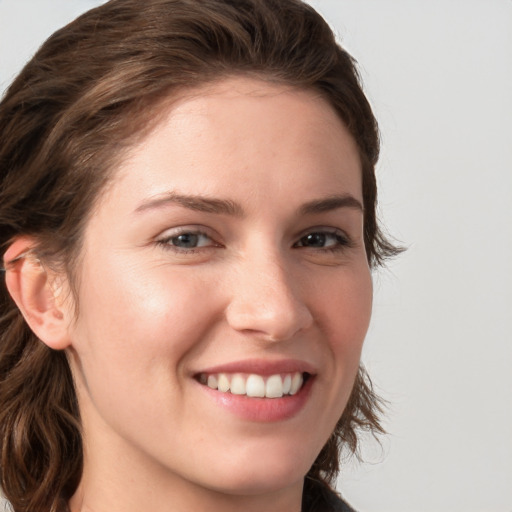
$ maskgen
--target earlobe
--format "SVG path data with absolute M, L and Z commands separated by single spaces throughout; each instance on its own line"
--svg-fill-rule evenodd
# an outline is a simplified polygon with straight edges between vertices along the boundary
M 51 348 L 57 350 L 64 349 L 70 345 L 68 328 L 69 322 L 67 310 L 62 302 L 59 292 L 60 288 L 56 287 L 56 277 L 46 270 L 33 250 L 35 246 L 35 240 L 29 237 L 18 237 L 10 246 L 4 255 L 4 267 L 6 271 L 6 287 L 32 330 L 40 340 Z

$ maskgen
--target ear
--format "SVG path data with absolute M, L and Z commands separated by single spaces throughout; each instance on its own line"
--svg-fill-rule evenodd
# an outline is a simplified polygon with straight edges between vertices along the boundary
M 4 267 L 6 271 L 6 285 L 9 292 L 31 329 L 41 341 L 51 348 L 57 350 L 62 350 L 70 345 L 69 335 L 70 315 L 71 308 L 65 304 L 65 294 L 63 290 L 62 277 L 46 270 L 32 250 L 37 245 L 32 237 L 18 237 L 10 246 L 4 255 Z

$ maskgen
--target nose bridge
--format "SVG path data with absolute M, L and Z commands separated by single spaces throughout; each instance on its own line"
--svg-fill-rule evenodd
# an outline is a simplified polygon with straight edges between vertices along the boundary
M 241 261 L 232 284 L 232 291 L 231 300 L 227 310 L 228 323 L 236 330 L 257 334 L 269 340 L 276 341 L 289 339 L 297 332 L 306 328 L 312 323 L 312 315 L 304 299 L 301 283 L 295 281 L 291 264 L 278 249 L 255 252 Z

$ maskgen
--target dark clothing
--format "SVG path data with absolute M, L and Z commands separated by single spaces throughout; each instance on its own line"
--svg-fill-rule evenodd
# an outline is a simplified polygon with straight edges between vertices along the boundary
M 324 483 L 323 482 L 308 480 L 306 477 L 302 505 L 302 512 L 356 512 L 353 508 L 348 505 L 338 494 Z
M 331 503 L 328 504 L 332 507 L 329 510 L 333 512 L 355 512 L 355 510 L 348 505 L 345 501 L 333 493 L 332 494 Z

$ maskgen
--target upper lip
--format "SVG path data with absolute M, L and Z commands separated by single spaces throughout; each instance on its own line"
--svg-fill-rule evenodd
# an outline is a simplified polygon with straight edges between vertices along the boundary
M 236 373 L 258 374 L 264 376 L 273 375 L 283 373 L 292 373 L 296 372 L 307 373 L 313 375 L 317 373 L 313 365 L 305 361 L 293 359 L 267 360 L 266 359 L 250 359 L 248 360 L 236 361 L 204 368 L 194 374 L 203 374 Z

